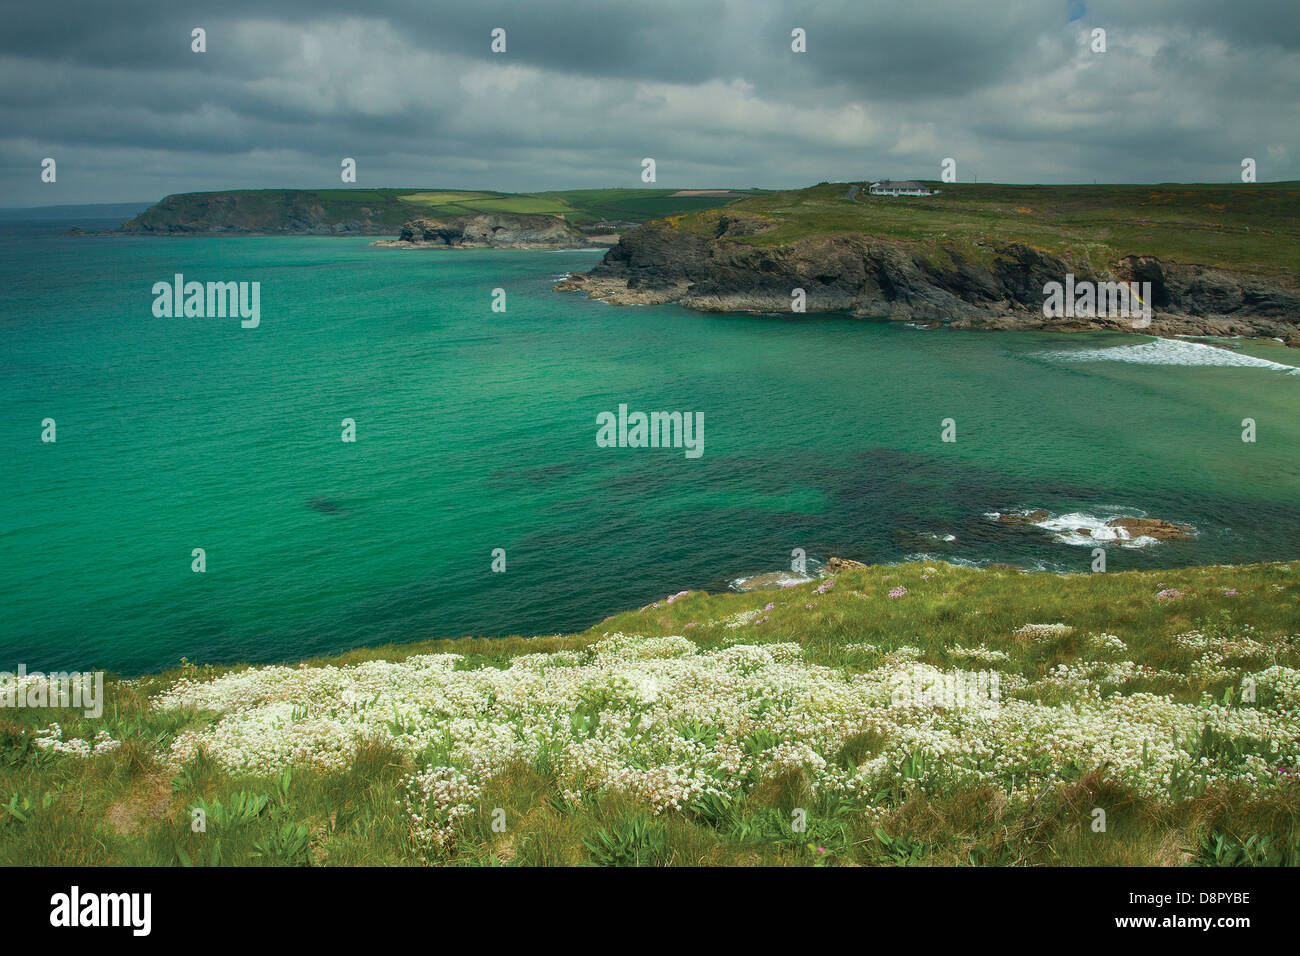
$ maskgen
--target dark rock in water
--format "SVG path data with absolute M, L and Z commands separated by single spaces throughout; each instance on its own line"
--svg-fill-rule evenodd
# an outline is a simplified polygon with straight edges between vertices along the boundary
M 336 514 L 343 513 L 343 509 L 341 505 L 333 500 L 321 497 L 313 497 L 307 501 L 308 507 L 319 512 L 327 514 Z
M 1026 524 L 1031 525 L 1046 520 L 1051 517 L 1050 513 L 1042 509 L 1035 509 L 1027 513 L 1008 513 L 1000 514 L 997 520 L 1004 523 L 1019 524 Z
M 1195 527 L 1157 519 L 1130 517 L 1123 517 L 1108 521 L 1107 526 L 1113 528 L 1123 528 L 1133 537 L 1150 537 L 1159 540 L 1176 540 L 1188 538 L 1196 533 Z

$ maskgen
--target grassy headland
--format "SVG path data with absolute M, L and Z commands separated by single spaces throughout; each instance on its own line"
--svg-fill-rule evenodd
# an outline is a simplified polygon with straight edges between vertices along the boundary
M 775 227 L 767 231 L 727 238 L 730 242 L 776 247 L 815 237 L 862 235 L 960 249 L 970 262 L 992 261 L 990 242 L 1022 243 L 1071 261 L 1086 262 L 1100 272 L 1127 255 L 1156 256 L 1166 261 L 1202 265 L 1273 277 L 1295 285 L 1300 257 L 1300 183 L 1029 186 L 930 182 L 941 193 L 928 197 L 872 197 L 859 193 L 860 203 L 847 200 L 848 184 L 825 183 L 805 189 L 766 193 L 731 204 L 724 215 L 759 217 Z M 718 212 L 700 211 L 673 218 L 675 227 L 709 238 L 717 234 Z
M 1300 184 L 1108 186 L 1027 186 L 930 183 L 941 191 L 924 197 L 874 197 L 857 185 L 824 183 L 811 188 L 755 195 L 718 209 L 679 214 L 629 229 L 590 272 L 565 278 L 555 287 L 619 305 L 677 304 L 703 312 L 831 312 L 959 328 L 1135 331 L 1142 328 L 1155 335 L 1246 336 L 1274 338 L 1300 348 L 1300 293 L 1296 267 L 1300 254 Z M 1142 322 L 1125 306 L 1095 307 L 1086 300 L 1078 309 L 1048 310 L 1048 289 L 1077 279 L 1087 288 L 1129 289 Z
M 103 717 L 91 720 L 72 710 L 13 710 L 0 730 L 0 861 L 10 865 L 417 864 L 1231 865 L 1300 863 L 1296 816 L 1300 808 L 1300 562 L 1066 576 L 929 564 L 869 567 L 781 590 L 740 594 L 680 593 L 573 635 L 426 642 L 371 648 L 283 667 L 184 666 L 163 674 L 107 682 Z

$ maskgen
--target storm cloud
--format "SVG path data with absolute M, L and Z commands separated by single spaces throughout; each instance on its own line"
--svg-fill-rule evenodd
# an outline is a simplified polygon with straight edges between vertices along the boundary
M 338 187 L 340 159 L 356 158 L 359 186 L 426 186 L 517 190 L 640 185 L 641 159 L 655 157 L 659 186 L 793 186 L 870 177 L 938 178 L 942 159 L 954 157 L 959 181 L 1033 182 L 1239 182 L 1242 158 L 1255 158 L 1260 182 L 1300 178 L 1300 14 L 1294 0 L 1248 0 L 1230 5 L 1210 0 L 1050 0 L 779 3 L 762 0 L 484 0 L 473 2 L 299 0 L 154 3 L 71 1 L 6 5 L 0 42 L 0 206 L 153 200 L 174 192 L 245 187 Z M 57 183 L 41 183 L 40 163 L 47 155 L 58 162 Z M 506 29 L 507 52 L 491 53 L 491 31 Z M 206 30 L 207 53 L 191 52 L 193 28 Z M 807 53 L 791 51 L 793 29 L 806 30 Z M 1092 30 L 1106 30 L 1106 52 L 1092 51 Z

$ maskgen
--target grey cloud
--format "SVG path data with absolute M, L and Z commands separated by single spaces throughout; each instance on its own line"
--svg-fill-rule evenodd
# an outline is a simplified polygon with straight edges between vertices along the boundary
M 1263 180 L 1300 179 L 1300 19 L 1292 0 L 1253 0 L 1229 5 L 1203 0 L 1092 0 L 1075 21 L 1065 0 L 1016 0 L 989 6 L 964 0 L 786 3 L 751 0 L 544 0 L 465 3 L 230 0 L 222 4 L 70 1 L 55 5 L 11 5 L 0 41 L 0 206 L 130 200 L 187 190 L 259 186 L 336 186 L 339 157 L 358 157 L 362 185 L 490 187 L 521 190 L 600 185 L 639 185 L 640 157 L 655 155 L 662 185 L 797 185 L 873 174 L 937 177 L 941 157 L 956 156 L 962 177 L 1032 182 L 1232 180 L 1242 156 L 1255 156 Z M 1108 53 L 1090 55 L 1083 42 L 1094 25 L 1108 30 Z M 39 182 L 39 161 L 48 154 L 61 161 L 58 184 Z M 506 27 L 510 51 L 503 57 L 488 52 L 489 30 Z M 191 27 L 208 29 L 209 53 L 190 53 Z M 790 29 L 808 31 L 808 53 L 790 52 Z

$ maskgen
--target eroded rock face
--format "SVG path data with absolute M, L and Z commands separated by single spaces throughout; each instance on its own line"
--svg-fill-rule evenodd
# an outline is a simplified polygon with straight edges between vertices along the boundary
M 722 215 L 713 238 L 688 232 L 665 222 L 648 223 L 626 233 L 589 274 L 567 278 L 557 289 L 580 291 L 615 304 L 659 304 L 671 301 L 701 311 L 790 312 L 792 289 L 805 289 L 807 312 L 846 311 L 858 316 L 936 323 L 962 328 L 1143 331 L 1148 334 L 1262 335 L 1300 342 L 1300 293 L 1258 277 L 1130 255 L 1104 274 L 1023 244 L 990 242 L 991 264 L 969 262 L 957 248 L 943 247 L 939 256 L 912 244 L 860 236 L 813 237 L 781 246 L 761 246 L 732 240 L 766 230 L 772 225 L 756 218 Z M 1130 318 L 1044 317 L 1044 285 L 1061 281 L 1067 272 L 1083 282 L 1150 282 L 1155 315 L 1148 328 L 1135 329 Z
M 495 248 L 514 247 L 584 247 L 590 245 L 589 238 L 564 220 L 552 216 L 516 214 L 482 214 L 473 216 L 411 219 L 402 226 L 399 241 L 379 244 L 392 245 Z
M 829 575 L 851 570 L 867 568 L 867 564 L 850 559 L 845 559 L 837 557 L 832 557 L 824 564 L 822 569 L 824 573 Z

